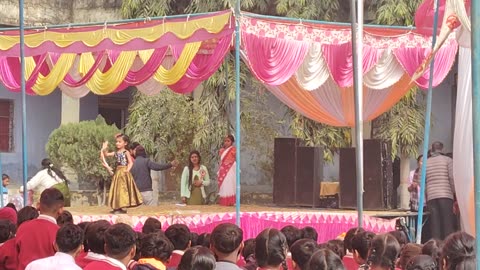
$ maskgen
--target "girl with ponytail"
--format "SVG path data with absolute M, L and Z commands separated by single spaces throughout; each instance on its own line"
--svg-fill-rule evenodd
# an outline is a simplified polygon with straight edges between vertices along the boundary
M 382 234 L 374 237 L 371 242 L 368 254 L 367 263 L 370 270 L 395 270 L 395 263 L 400 253 L 400 246 L 396 238 L 389 234 Z

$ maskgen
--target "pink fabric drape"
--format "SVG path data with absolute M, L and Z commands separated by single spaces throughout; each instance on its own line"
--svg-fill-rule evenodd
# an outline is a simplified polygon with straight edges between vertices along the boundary
M 242 36 L 243 45 L 247 55 L 247 61 L 252 72 L 258 80 L 268 85 L 279 85 L 287 81 L 297 70 L 303 61 L 308 51 L 309 43 L 300 41 L 272 38 L 261 37 L 247 33 L 243 33 Z
M 398 48 L 393 51 L 396 58 L 408 74 L 411 78 L 415 72 L 423 62 L 426 57 L 430 54 L 431 50 L 430 48 L 417 48 L 406 47 L 402 48 Z M 439 49 L 439 50 L 435 56 L 434 70 L 433 87 L 438 86 L 444 79 L 452 68 L 456 54 L 457 54 L 458 45 L 456 44 L 450 44 Z M 423 75 L 415 81 L 418 86 L 424 89 L 428 89 L 429 72 L 430 68 L 429 64 L 425 69 L 425 71 Z
M 5 86 L 8 90 L 15 92 L 20 92 L 21 88 L 20 77 L 20 63 L 19 58 L 15 57 L 6 57 L 0 56 L 0 80 Z M 37 56 L 33 58 L 36 63 L 36 66 L 29 78 L 26 81 L 25 88 L 26 86 L 26 93 L 30 95 L 36 94 L 31 89 L 35 83 L 40 73 L 41 75 L 47 75 L 49 71 L 48 65 L 46 64 L 47 54 Z
M 79 87 L 86 83 L 93 75 L 100 66 L 102 62 L 106 56 L 107 55 L 105 51 L 100 51 L 102 52 L 97 53 L 94 64 L 92 66 L 89 70 L 81 79 L 77 80 L 73 79 L 71 75 L 67 74 L 63 81 L 67 86 L 72 87 Z M 61 54 L 55 53 L 50 53 L 50 57 L 52 61 L 52 63 L 54 66 L 57 62 Z
M 232 39 L 232 36 L 223 36 L 218 42 L 211 54 L 197 54 L 192 61 L 191 65 L 189 66 L 185 75 L 176 83 L 168 87 L 175 92 L 183 94 L 189 93 L 199 86 L 201 82 L 207 79 L 216 72 L 222 63 L 225 56 L 229 51 Z M 178 47 L 174 46 L 172 50 L 174 58 L 178 59 L 181 53 Z
M 351 87 L 353 84 L 353 67 L 352 44 L 350 43 L 338 44 L 323 44 L 322 47 L 323 55 L 329 68 L 331 76 L 340 87 Z M 368 72 L 378 61 L 382 54 L 383 50 L 377 49 L 370 46 L 365 46 L 363 52 L 363 73 Z
M 437 0 L 424 0 L 419 6 L 415 14 L 415 22 L 416 30 L 420 33 L 427 36 L 432 36 L 433 32 L 433 25 L 435 14 L 435 10 L 434 6 Z M 440 0 L 439 11 L 438 17 L 439 19 L 438 23 L 437 34 L 439 33 L 442 25 L 442 19 L 444 16 L 446 5 L 446 0 Z

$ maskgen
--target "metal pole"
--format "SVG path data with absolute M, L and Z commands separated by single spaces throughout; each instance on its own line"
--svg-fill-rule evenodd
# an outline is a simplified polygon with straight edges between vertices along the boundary
M 22 152 L 23 174 L 23 192 L 24 206 L 28 205 L 27 204 L 27 189 L 26 187 L 28 174 L 27 151 L 27 138 L 26 105 L 25 72 L 24 39 L 24 0 L 19 0 L 19 15 L 20 37 L 20 57 L 21 69 L 20 73 L 21 87 L 22 111 Z
M 235 98 L 236 126 L 235 130 L 236 136 L 235 144 L 236 142 L 236 208 L 236 224 L 241 227 L 240 220 L 240 203 L 241 189 L 240 168 L 241 158 L 240 154 L 241 146 L 241 135 L 240 112 L 240 1 L 242 0 L 237 0 L 235 8 L 235 18 L 236 22 L 235 31 L 235 83 L 236 93 Z
M 471 16 L 472 26 L 471 39 L 472 43 L 471 46 L 472 58 L 471 62 L 472 66 L 472 103 L 473 137 L 474 157 L 473 155 L 474 163 L 474 176 L 475 214 L 476 254 L 476 258 L 480 258 L 480 122 L 480 79 L 478 75 L 480 71 L 480 5 L 479 1 L 471 1 Z M 480 263 L 477 263 L 476 269 L 480 270 Z
M 421 173 L 420 194 L 419 203 L 419 207 L 417 219 L 417 228 L 416 241 L 419 245 L 421 242 L 422 229 L 423 219 L 423 207 L 425 200 L 426 167 L 427 163 L 429 143 L 431 120 L 432 97 L 433 95 L 433 77 L 435 56 L 433 56 L 430 65 L 429 82 L 429 86 L 427 92 L 427 103 L 426 110 L 425 129 L 424 136 L 423 153 Z M 436 0 L 435 5 L 435 12 L 433 28 L 432 43 L 432 51 L 435 46 L 437 37 L 437 32 L 440 0 Z
M 0 153 L 0 177 L 2 181 L 0 184 L 0 192 L 1 196 L 0 203 L 0 207 L 4 207 L 4 191 L 3 182 L 3 178 L 1 158 L 1 151 Z
M 363 66 L 363 5 L 363 0 L 351 0 L 352 38 L 352 51 L 353 61 L 354 83 L 355 118 L 356 148 L 356 177 L 357 199 L 357 209 L 358 227 L 363 227 L 363 202 L 364 182 L 363 145 Z M 356 9 L 356 3 L 357 2 L 358 6 Z

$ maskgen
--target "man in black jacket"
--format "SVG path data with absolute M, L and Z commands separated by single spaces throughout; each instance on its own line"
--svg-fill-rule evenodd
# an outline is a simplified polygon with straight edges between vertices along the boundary
M 171 163 L 162 164 L 156 163 L 152 161 L 147 157 L 146 152 L 143 146 L 139 145 L 134 149 L 135 157 L 133 166 L 130 171 L 141 194 L 143 198 L 143 203 L 148 206 L 154 206 L 152 183 L 151 170 L 158 171 L 165 170 L 169 169 L 178 165 L 178 161 L 174 159 Z

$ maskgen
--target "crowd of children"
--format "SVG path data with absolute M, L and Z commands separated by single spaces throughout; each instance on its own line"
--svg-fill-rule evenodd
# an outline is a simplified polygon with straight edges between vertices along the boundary
M 218 224 L 211 232 L 198 235 L 182 224 L 173 224 L 163 231 L 161 222 L 154 218 L 147 218 L 141 232 L 135 232 L 130 225 L 123 223 L 111 224 L 105 220 L 73 224 L 73 217 L 69 212 L 64 210 L 64 199 L 62 193 L 54 188 L 48 188 L 41 193 L 39 209 L 28 206 L 18 211 L 11 205 L 0 209 L 0 269 L 13 270 L 81 269 L 94 270 L 100 269 L 145 270 L 214 270 L 267 270 L 308 270 L 367 269 L 378 270 L 403 269 L 407 270 L 464 269 L 476 269 L 475 238 L 463 232 L 452 233 L 445 241 L 431 240 L 422 245 L 409 243 L 405 233 L 397 231 L 381 234 L 365 231 L 361 228 L 352 228 L 341 238 L 322 243 L 317 242 L 318 232 L 312 227 L 299 228 L 289 225 L 279 230 L 272 228 L 265 228 L 255 239 L 244 239 L 242 229 L 231 223 Z

